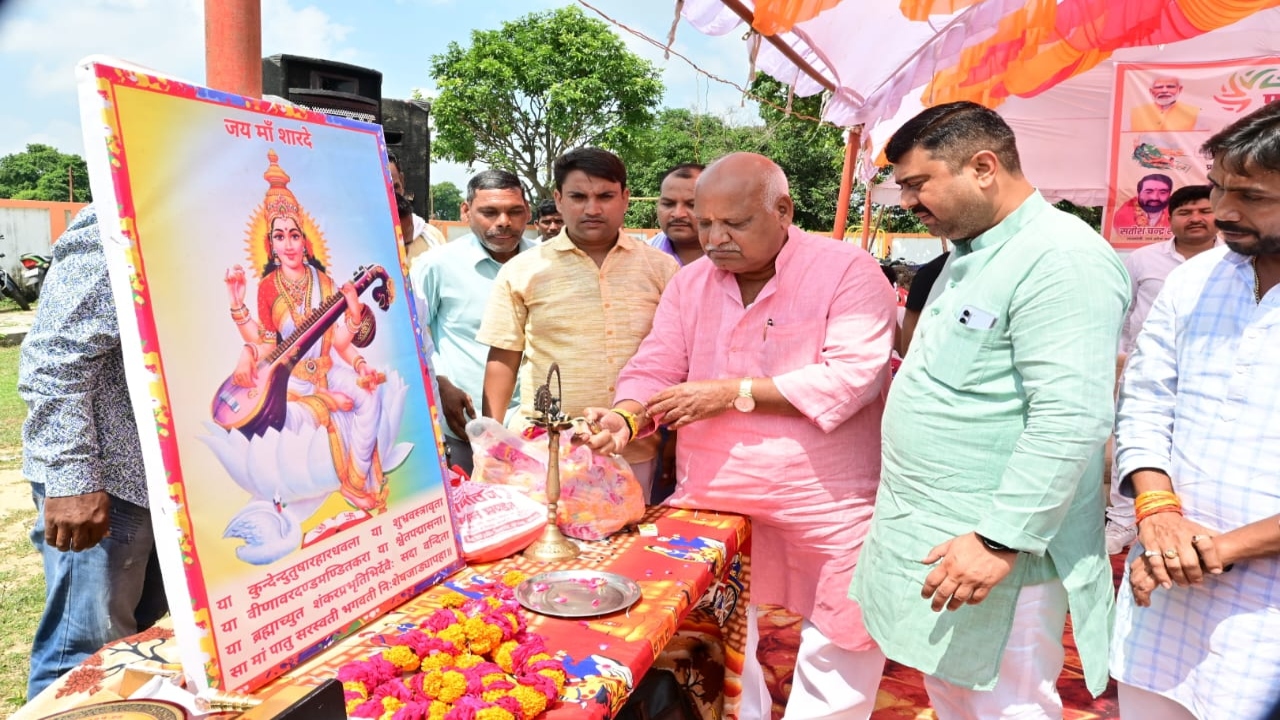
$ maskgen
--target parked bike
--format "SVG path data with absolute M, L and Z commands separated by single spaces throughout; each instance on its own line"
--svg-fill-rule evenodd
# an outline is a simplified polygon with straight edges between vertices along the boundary
M 23 267 L 22 274 L 24 289 L 29 299 L 34 300 L 38 298 L 46 274 L 52 261 L 49 257 L 33 253 L 28 253 L 20 256 L 20 262 Z
M 8 297 L 12 299 L 24 310 L 29 310 L 30 306 L 22 289 L 15 283 L 13 279 L 0 263 L 0 294 Z M 0 253 L 0 261 L 6 256 L 2 253 Z

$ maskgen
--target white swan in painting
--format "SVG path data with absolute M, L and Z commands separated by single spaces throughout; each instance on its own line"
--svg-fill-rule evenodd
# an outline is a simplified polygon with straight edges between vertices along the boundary
M 330 435 L 324 428 L 291 417 L 283 432 L 271 429 L 261 436 L 250 439 L 237 430 L 227 430 L 212 422 L 205 422 L 207 433 L 199 437 L 213 452 L 234 482 L 250 495 L 250 499 L 228 522 L 222 537 L 244 540 L 235 550 L 238 559 L 256 565 L 266 565 L 286 556 L 300 547 L 302 542 L 301 526 L 334 493 L 343 489 L 334 465 Z M 405 461 L 413 447 L 412 443 L 396 442 L 407 389 L 398 376 L 392 375 L 388 380 L 389 411 L 375 414 L 376 424 L 370 433 L 369 456 L 376 454 L 380 461 L 382 478 Z M 369 473 L 367 490 L 374 491 L 375 474 Z

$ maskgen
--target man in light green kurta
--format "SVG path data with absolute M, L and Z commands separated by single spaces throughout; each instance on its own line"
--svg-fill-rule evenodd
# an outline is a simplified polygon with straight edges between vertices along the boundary
M 902 128 L 887 146 L 904 202 L 938 236 L 953 238 L 955 251 L 945 289 L 920 320 L 911 350 L 893 383 L 883 421 L 883 472 L 874 517 L 849 593 L 861 604 L 867 629 L 889 658 L 922 671 L 939 717 L 1062 717 L 1055 685 L 1062 666 L 1061 635 L 1068 605 L 1088 687 L 1095 695 L 1105 689 L 1113 590 L 1103 537 L 1102 448 L 1113 422 L 1114 351 L 1129 295 L 1128 277 L 1111 247 L 1081 220 L 1051 207 L 1022 175 L 1012 132 L 997 114 L 973 103 L 953 103 L 926 110 Z

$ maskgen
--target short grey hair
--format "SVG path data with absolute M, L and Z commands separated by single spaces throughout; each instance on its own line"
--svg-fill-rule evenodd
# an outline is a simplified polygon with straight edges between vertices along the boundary
M 782 197 L 789 197 L 789 184 L 785 173 L 776 163 L 772 163 L 764 179 L 763 193 L 765 206 L 772 208 Z
M 467 185 L 466 203 L 473 203 L 476 195 L 480 190 L 518 190 L 523 198 L 527 200 L 524 187 L 517 176 L 509 171 L 497 169 L 490 169 L 481 172 L 472 177 Z

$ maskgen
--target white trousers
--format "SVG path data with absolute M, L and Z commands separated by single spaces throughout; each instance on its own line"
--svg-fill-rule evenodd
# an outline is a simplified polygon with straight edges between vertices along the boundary
M 1176 701 L 1153 692 L 1123 683 L 1118 683 L 1118 699 L 1121 720 L 1195 720 L 1195 716 L 1186 708 Z
M 646 507 L 651 502 L 651 498 L 653 481 L 653 476 L 656 465 L 654 460 L 629 464 L 632 469 L 641 488 L 643 500 Z
M 1136 522 L 1134 499 L 1125 496 L 1120 493 L 1121 482 L 1118 476 L 1118 466 L 1113 458 L 1112 468 L 1109 503 L 1106 509 L 1106 519 L 1125 527 L 1134 526 Z
M 1062 582 L 1056 579 L 1046 583 L 1024 587 L 1019 594 L 1008 643 L 1002 657 L 996 686 L 988 692 L 962 688 L 928 675 L 924 675 L 924 685 L 939 720 L 1062 720 L 1064 707 L 1057 690 L 1057 682 L 1063 667 L 1064 655 L 1062 640 L 1067 612 L 1067 595 Z
M 886 660 L 881 650 L 849 651 L 836 645 L 808 620 L 804 620 L 791 690 L 782 720 L 866 720 L 874 709 L 878 689 Z M 759 640 L 757 606 L 749 604 L 746 654 L 742 681 L 743 693 L 739 720 L 770 720 L 772 702 L 756 652 Z

